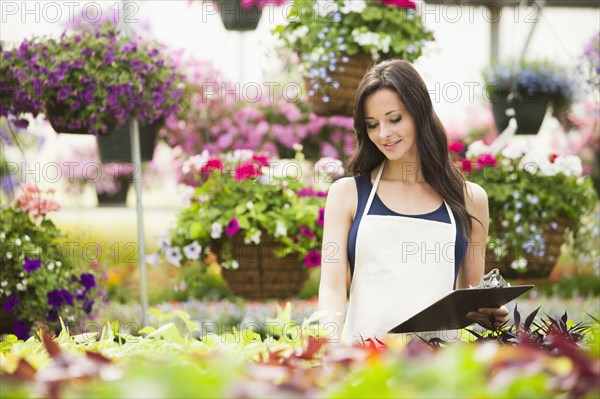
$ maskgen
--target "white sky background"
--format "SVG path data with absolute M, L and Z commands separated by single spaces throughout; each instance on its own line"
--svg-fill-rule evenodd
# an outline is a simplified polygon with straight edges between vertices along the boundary
M 265 10 L 257 31 L 243 34 L 225 31 L 218 15 L 209 15 L 201 3 L 189 5 L 187 0 L 153 0 L 149 1 L 132 1 L 129 17 L 149 22 L 155 37 L 175 48 L 183 48 L 200 59 L 211 60 L 234 82 L 261 82 L 274 79 L 272 73 L 278 69 L 278 63 L 267 55 L 273 51 L 274 39 L 270 33 L 271 29 L 284 20 L 282 7 Z M 481 84 L 481 72 L 489 62 L 490 46 L 490 30 L 489 17 L 485 8 L 470 6 L 440 6 L 418 3 L 426 25 L 435 33 L 436 42 L 428 46 L 425 54 L 415 64 L 430 88 L 437 112 L 443 121 L 464 121 L 472 116 L 468 111 L 470 102 L 468 83 Z M 527 53 L 527 58 L 545 58 L 574 67 L 587 41 L 600 30 L 600 11 L 596 8 L 546 8 L 542 10 L 530 8 L 502 8 L 500 48 L 500 59 L 520 57 L 528 32 L 536 19 L 538 24 Z M 24 38 L 46 34 L 59 35 L 64 25 L 57 20 L 57 10 L 61 12 L 63 22 L 69 18 L 70 13 L 82 13 L 85 7 L 93 17 L 95 3 L 112 16 L 115 9 L 121 2 L 115 0 L 91 2 L 85 1 L 13 1 L 1 0 L 0 5 L 0 37 L 4 42 L 17 43 Z M 476 102 L 480 98 L 481 86 L 474 88 Z M 240 64 L 240 50 L 243 42 L 244 58 Z

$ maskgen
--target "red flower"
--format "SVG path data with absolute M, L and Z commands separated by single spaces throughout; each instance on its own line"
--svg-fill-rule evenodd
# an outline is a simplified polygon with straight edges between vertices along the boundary
M 308 252 L 308 253 L 305 257 L 305 263 L 306 267 L 310 268 L 314 268 L 320 266 L 321 262 L 321 254 L 314 250 L 312 250 Z
M 553 152 L 550 156 L 550 162 L 553 163 L 555 162 L 555 160 L 558 156 L 558 154 L 554 153 Z
M 456 141 L 455 142 L 451 142 L 448 147 L 449 152 L 454 153 L 459 153 L 463 151 L 465 147 L 463 143 Z
M 488 153 L 484 153 L 479 155 L 476 161 L 476 167 L 477 169 L 481 169 L 487 166 L 493 166 L 497 168 L 498 167 L 498 163 L 494 155 Z
M 461 170 L 464 172 L 471 172 L 473 169 L 473 165 L 471 160 L 470 159 L 460 158 L 457 160 L 460 162 L 461 166 Z
M 399 8 L 409 8 L 416 9 L 416 5 L 413 1 L 407 0 L 382 0 L 382 3 L 386 6 L 391 6 L 391 5 L 395 6 Z
M 256 163 L 252 161 L 242 163 L 239 167 L 236 168 L 235 173 L 235 180 L 238 181 L 249 179 L 254 178 L 252 177 L 260 176 L 261 172 L 260 167 Z
M 208 160 L 202 167 L 201 166 L 200 173 L 204 175 L 210 174 L 216 170 L 220 170 L 222 173 L 223 169 L 223 164 L 222 160 L 218 158 Z

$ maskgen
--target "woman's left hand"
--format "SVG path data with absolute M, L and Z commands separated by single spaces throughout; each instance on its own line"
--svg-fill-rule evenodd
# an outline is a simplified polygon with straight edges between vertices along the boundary
M 503 324 L 508 318 L 509 312 L 505 305 L 497 308 L 479 308 L 477 312 L 469 312 L 466 316 L 486 328 L 496 328 Z M 493 314 L 494 322 L 492 326 L 491 319 Z

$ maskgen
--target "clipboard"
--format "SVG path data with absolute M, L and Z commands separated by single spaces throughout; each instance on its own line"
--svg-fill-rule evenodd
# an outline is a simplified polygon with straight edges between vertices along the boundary
M 511 301 L 534 287 L 533 285 L 516 286 L 493 288 L 475 288 L 459 289 L 452 291 L 437 301 L 393 328 L 387 333 L 403 333 L 433 331 L 461 329 L 470 325 L 475 322 L 465 316 L 468 312 L 487 307 L 499 307 Z

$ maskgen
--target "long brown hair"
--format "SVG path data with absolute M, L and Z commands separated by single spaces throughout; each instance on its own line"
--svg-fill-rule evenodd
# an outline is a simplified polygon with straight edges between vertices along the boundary
M 449 205 L 462 227 L 463 233 L 467 239 L 471 231 L 470 219 L 474 217 L 467 212 L 464 193 L 465 179 L 463 175 L 449 160 L 447 136 L 444 128 L 434 110 L 427 88 L 420 75 L 409 62 L 402 60 L 388 60 L 376 64 L 368 70 L 357 89 L 354 107 L 354 127 L 357 137 L 357 150 L 349 163 L 348 168 L 354 175 L 363 174 L 370 176 L 371 171 L 385 160 L 385 156 L 373 143 L 369 138 L 366 129 L 364 106 L 366 98 L 377 91 L 386 88 L 396 92 L 415 122 L 417 130 L 417 148 L 420 156 L 421 168 L 425 180 Z

